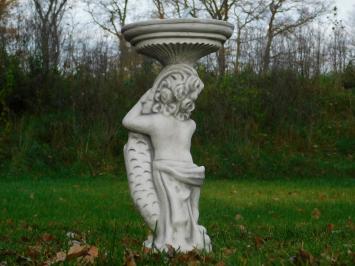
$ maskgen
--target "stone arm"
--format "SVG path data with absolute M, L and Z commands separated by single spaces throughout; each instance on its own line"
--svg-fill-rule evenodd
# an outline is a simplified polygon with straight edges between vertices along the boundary
M 148 96 L 150 92 L 150 90 L 148 90 L 141 98 L 126 115 L 123 120 L 122 123 L 124 127 L 131 131 L 140 133 L 147 134 L 149 135 L 152 131 L 153 129 L 153 125 L 154 115 L 150 114 L 143 114 L 142 111 L 142 105 Z

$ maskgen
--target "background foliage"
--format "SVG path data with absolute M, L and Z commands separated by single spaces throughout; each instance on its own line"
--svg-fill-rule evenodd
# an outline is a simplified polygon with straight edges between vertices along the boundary
M 248 69 L 237 75 L 226 75 L 220 78 L 213 73 L 205 71 L 201 65 L 200 74 L 206 86 L 198 101 L 197 110 L 193 117 L 199 126 L 193 139 L 192 151 L 196 162 L 206 164 L 208 177 L 223 178 L 241 178 L 245 176 L 253 176 L 261 178 L 280 177 L 351 176 L 355 174 L 353 155 L 355 147 L 354 106 L 354 88 L 343 88 L 355 75 L 355 69 L 338 75 L 329 74 L 308 80 L 289 70 L 276 70 L 264 75 L 259 75 Z M 122 82 L 118 81 L 115 71 L 109 72 L 98 78 L 83 69 L 72 75 L 65 76 L 57 72 L 50 73 L 47 80 L 39 82 L 34 69 L 26 72 L 19 66 L 18 59 L 5 55 L 6 69 L 1 76 L 2 92 L 1 96 L 2 116 L 0 136 L 0 159 L 3 176 L 45 176 L 60 172 L 63 176 L 80 175 L 96 175 L 109 174 L 124 177 L 124 167 L 122 150 L 127 138 L 127 132 L 121 125 L 121 119 L 138 98 L 153 83 L 152 79 L 157 73 L 138 71 Z M 154 69 L 148 61 L 145 69 Z
M 337 9 L 326 5 L 326 0 L 318 7 L 306 1 L 299 1 L 294 5 L 306 5 L 313 13 L 304 14 L 296 20 L 299 9 L 287 14 L 289 2 L 276 0 L 253 2 L 244 0 L 232 1 L 214 1 L 221 9 L 209 9 L 208 1 L 185 1 L 185 7 L 178 1 L 152 1 L 151 16 L 162 18 L 182 15 L 175 10 L 190 8 L 190 16 L 215 18 L 232 22 L 236 27 L 236 36 L 220 51 L 195 65 L 206 86 L 197 103 L 197 111 L 192 115 L 198 125 L 193 141 L 192 150 L 195 161 L 206 166 L 208 178 L 229 179 L 249 177 L 262 178 L 303 178 L 327 176 L 337 178 L 354 176 L 355 125 L 354 116 L 355 67 L 352 58 L 352 41 L 343 22 L 338 18 Z M 118 29 L 125 24 L 131 10 L 126 8 L 131 1 L 96 1 L 87 4 L 89 14 L 102 30 L 114 36 L 117 46 L 113 51 L 106 39 L 86 40 L 76 39 L 69 29 L 74 28 L 67 16 L 74 4 L 66 0 L 35 0 L 20 2 L 4 0 L 0 8 L 0 178 L 59 176 L 63 177 L 109 175 L 125 178 L 122 150 L 127 138 L 127 131 L 120 125 L 123 116 L 152 84 L 160 68 L 155 62 L 137 55 L 127 46 Z M 331 29 L 318 28 L 316 18 L 325 16 Z M 102 17 L 95 13 L 101 5 Z M 273 12 L 277 12 L 275 20 L 271 21 Z

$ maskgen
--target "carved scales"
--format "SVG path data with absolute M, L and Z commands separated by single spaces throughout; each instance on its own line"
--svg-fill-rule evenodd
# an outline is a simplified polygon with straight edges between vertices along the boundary
M 128 136 L 128 141 L 124 148 L 124 152 L 125 162 L 128 178 L 130 191 L 135 205 L 138 209 L 151 230 L 154 230 L 157 219 L 159 215 L 159 205 L 157 196 L 152 179 L 152 146 L 149 137 L 139 133 L 134 133 L 130 132 Z

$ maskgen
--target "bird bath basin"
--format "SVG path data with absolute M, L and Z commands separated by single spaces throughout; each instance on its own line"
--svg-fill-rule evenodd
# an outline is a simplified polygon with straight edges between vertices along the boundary
M 180 63 L 193 64 L 200 58 L 209 54 L 217 51 L 232 34 L 233 30 L 233 25 L 227 22 L 218 20 L 200 19 L 194 19 L 175 19 L 151 20 L 129 24 L 123 27 L 122 32 L 126 40 L 134 46 L 137 52 L 156 59 L 164 65 L 175 64 Z

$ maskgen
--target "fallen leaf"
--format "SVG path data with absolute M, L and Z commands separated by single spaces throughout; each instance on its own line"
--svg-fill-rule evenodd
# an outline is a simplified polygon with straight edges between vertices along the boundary
M 192 260 L 194 261 L 190 261 L 186 264 L 189 266 L 196 266 L 201 264 L 200 261 L 196 260 Z
M 123 264 L 126 266 L 135 266 L 137 265 L 135 261 L 136 258 L 139 257 L 138 255 L 133 253 L 131 250 L 127 249 L 125 250 L 124 259 L 125 263 Z
M 331 233 L 332 232 L 333 232 L 335 226 L 333 225 L 335 224 L 327 224 L 327 231 Z
M 315 208 L 314 210 L 313 208 L 312 214 L 311 214 L 314 219 L 319 219 L 321 215 L 321 213 L 319 209 Z
M 91 256 L 96 258 L 97 256 L 98 258 L 99 253 L 98 248 L 94 246 L 91 246 L 87 253 Z
M 295 263 L 298 265 L 305 265 L 313 264 L 314 262 L 314 258 L 312 254 L 307 251 L 303 249 L 300 249 L 295 258 Z
M 41 238 L 43 241 L 48 242 L 52 241 L 54 238 L 53 236 L 47 233 L 44 233 Z
M 56 264 L 60 262 L 65 262 L 67 257 L 66 253 L 62 251 L 61 251 L 57 253 L 55 257 L 48 260 L 41 265 L 44 266 L 50 266 Z
M 219 262 L 214 266 L 225 266 L 225 263 L 223 261 L 221 261 Z
M 170 261 L 171 265 L 188 265 L 192 266 L 196 265 L 200 265 L 200 262 L 202 258 L 198 251 L 197 250 L 193 250 L 186 253 L 177 253 L 174 249 L 174 253 L 173 256 Z
M 86 245 L 78 245 L 76 244 L 71 247 L 70 248 L 67 254 L 67 260 L 71 260 L 71 259 L 79 257 L 85 255 L 89 249 L 90 248 Z
M 254 240 L 255 244 L 255 246 L 257 249 L 261 248 L 261 247 L 265 242 L 266 241 L 262 238 L 258 236 L 256 236 Z
M 34 258 L 32 259 L 39 257 L 39 256 L 41 252 L 41 246 L 37 245 L 35 246 L 29 246 L 27 249 L 26 255 L 29 257 Z
M 56 255 L 55 262 L 64 262 L 66 260 L 67 256 L 65 252 L 61 251 L 59 252 L 57 252 Z
M 91 246 L 84 257 L 83 257 L 79 260 L 85 264 L 93 264 L 95 263 L 95 259 L 97 258 L 99 253 L 97 247 L 93 246 Z
M 129 237 L 126 236 L 122 238 L 121 241 L 126 247 L 131 247 L 129 246 L 141 244 L 141 242 L 139 240 Z
M 326 194 L 320 194 L 319 197 L 320 200 L 322 201 L 326 200 L 327 196 Z
M 207 264 L 207 265 L 214 264 L 216 263 L 216 259 L 214 257 L 207 255 L 206 254 L 203 258 L 203 262 Z
M 236 250 L 237 249 L 231 248 L 223 248 L 221 249 L 224 255 L 226 256 L 230 256 L 234 254 L 235 254 Z
M 143 250 L 143 254 L 150 254 L 152 251 L 152 249 L 147 247 L 144 247 Z
M 79 263 L 80 262 L 83 264 L 94 264 L 95 262 L 95 260 L 96 258 L 89 255 L 85 255 L 84 257 L 80 257 L 79 259 Z

